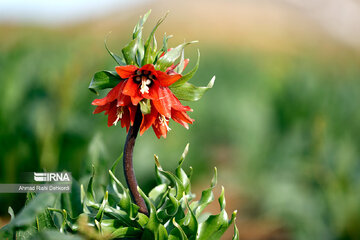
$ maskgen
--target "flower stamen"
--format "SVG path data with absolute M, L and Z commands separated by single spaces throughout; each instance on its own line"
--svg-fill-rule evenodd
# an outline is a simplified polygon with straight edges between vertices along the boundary
M 122 119 L 123 112 L 123 108 L 121 107 L 117 109 L 117 117 L 115 121 L 114 120 L 113 125 L 115 125 L 116 126 L 119 120 Z
M 166 117 L 164 115 L 160 115 L 159 118 L 160 124 L 161 124 L 165 126 L 166 126 L 167 131 L 170 131 L 171 129 L 168 124 Z
M 142 81 L 140 89 L 140 91 L 143 95 L 146 91 L 146 93 L 149 93 L 149 87 L 147 87 L 151 84 L 151 80 L 149 79 L 143 78 Z

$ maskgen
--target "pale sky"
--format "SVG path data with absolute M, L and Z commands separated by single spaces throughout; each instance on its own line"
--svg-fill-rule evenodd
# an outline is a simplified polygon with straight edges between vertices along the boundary
M 112 12 L 118 9 L 128 8 L 138 4 L 143 3 L 150 0 L 0 0 L 0 23 L 8 22 L 11 23 L 46 24 L 63 24 L 87 20 L 87 19 L 102 16 L 108 12 Z

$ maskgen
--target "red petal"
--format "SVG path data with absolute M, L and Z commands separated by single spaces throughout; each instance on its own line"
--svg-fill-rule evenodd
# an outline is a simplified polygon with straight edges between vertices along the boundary
M 123 114 L 121 120 L 121 126 L 122 128 L 126 127 L 126 128 L 127 133 L 130 126 L 130 115 L 129 111 L 125 106 L 123 109 Z
M 152 126 L 155 133 L 158 138 L 159 138 L 159 140 L 162 135 L 165 139 L 167 135 L 167 129 L 165 125 L 160 123 L 160 121 L 158 117 L 157 117 L 153 125 Z
M 172 111 L 172 119 L 176 122 L 182 125 L 186 128 L 188 129 L 188 123 L 192 124 L 195 121 L 192 119 L 184 112 L 173 110 Z
M 128 108 L 130 115 L 130 124 L 133 125 L 135 119 L 137 108 L 136 106 L 131 105 L 130 104 Z
M 115 69 L 119 76 L 124 79 L 130 78 L 138 68 L 139 67 L 137 67 L 133 65 L 128 65 L 126 66 L 119 66 L 115 67 Z
M 128 96 L 123 94 L 120 94 L 118 98 L 117 99 L 117 104 L 118 108 L 120 106 L 126 106 L 130 104 L 131 102 L 131 97 Z
M 129 79 L 124 82 L 126 82 L 124 87 L 122 93 L 129 96 L 134 97 L 137 95 L 138 89 L 138 84 L 135 83 L 132 78 L 129 78 Z
M 144 98 L 141 96 L 134 96 L 136 97 L 131 97 L 131 101 L 133 105 L 138 105 L 138 103 Z
M 140 91 L 140 95 L 144 98 L 148 99 L 157 100 L 159 99 L 159 87 L 160 87 L 158 82 L 156 81 L 154 81 L 152 85 L 149 88 L 149 93 L 144 92 L 144 93 L 143 95 Z
M 155 71 L 157 72 L 157 78 L 159 81 L 161 86 L 162 86 L 166 87 L 171 85 L 181 78 L 183 76 L 179 74 L 177 74 L 169 75 L 164 72 L 159 71 Z
M 192 109 L 191 108 L 187 106 L 183 106 L 176 96 L 173 94 L 169 88 L 165 88 L 165 90 L 166 90 L 169 97 L 169 98 L 171 105 L 172 108 L 179 111 L 192 111 Z
M 111 103 L 109 108 L 108 115 L 108 127 L 111 127 L 116 119 L 117 119 L 117 108 L 115 102 Z
M 121 82 L 118 84 L 112 89 L 109 92 L 104 98 L 100 99 L 95 99 L 92 103 L 92 105 L 96 105 L 99 106 L 104 105 L 108 103 L 112 102 L 120 95 L 123 88 L 124 82 Z
M 160 87 L 158 93 L 159 93 L 159 97 L 158 100 L 154 100 L 152 101 L 154 106 L 158 112 L 168 118 L 172 117 L 171 116 L 171 102 L 169 94 L 166 89 L 167 88 Z
M 93 114 L 95 114 L 99 113 L 103 111 L 105 111 L 109 109 L 110 104 L 108 104 L 101 106 L 97 106 L 94 111 Z
M 98 106 L 102 106 L 106 104 L 107 104 L 107 97 L 105 97 L 101 99 L 96 99 L 90 104 Z
M 153 64 L 147 64 L 143 66 L 139 69 L 142 70 L 149 71 L 152 73 L 150 74 L 155 74 L 156 72 L 154 67 Z
M 143 116 L 143 120 L 140 127 L 140 135 L 141 135 L 153 124 L 156 119 L 157 115 L 158 117 L 158 112 L 155 110 L 153 111 L 149 114 L 147 114 Z

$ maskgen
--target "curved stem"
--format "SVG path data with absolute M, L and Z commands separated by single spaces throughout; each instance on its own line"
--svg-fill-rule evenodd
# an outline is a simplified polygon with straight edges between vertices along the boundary
M 134 201 L 140 207 L 139 211 L 149 216 L 147 207 L 144 200 L 139 193 L 137 189 L 138 186 L 133 166 L 133 151 L 135 143 L 139 130 L 142 120 L 142 116 L 141 111 L 139 105 L 138 107 L 133 126 L 130 127 L 126 140 L 124 148 L 123 161 L 124 172 L 127 184 L 129 188 Z

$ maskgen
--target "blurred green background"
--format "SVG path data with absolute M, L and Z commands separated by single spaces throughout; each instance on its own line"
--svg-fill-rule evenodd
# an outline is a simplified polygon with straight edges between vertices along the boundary
M 87 89 L 93 74 L 100 70 L 114 70 L 115 64 L 103 47 L 104 37 L 111 31 L 108 41 L 109 48 L 118 53 L 128 40 L 138 17 L 151 7 L 153 11 L 144 33 L 149 32 L 157 19 L 170 9 L 168 20 L 157 32 L 159 43 L 163 32 L 174 35 L 169 44 L 173 46 L 185 40 L 200 40 L 199 44 L 189 47 L 185 54 L 191 58 L 190 69 L 195 62 L 197 47 L 201 52 L 200 69 L 191 83 L 203 86 L 216 74 L 215 86 L 197 103 L 188 103 L 194 110 L 191 116 L 195 121 L 188 131 L 172 121 L 167 139 L 157 140 L 151 129 L 138 139 L 135 150 L 135 168 L 140 186 L 148 190 L 154 182 L 153 165 L 153 154 L 157 153 L 164 168 L 174 168 L 186 143 L 190 142 L 190 151 L 185 165 L 194 167 L 193 190 L 199 196 L 201 189 L 209 184 L 213 167 L 217 166 L 219 173 L 219 183 L 226 187 L 228 212 L 238 208 L 238 223 L 241 239 L 360 239 L 360 84 L 360 39 L 355 31 L 340 35 L 337 25 L 325 18 L 312 18 L 311 12 L 317 10 L 276 1 L 271 4 L 260 1 L 226 1 L 178 2 L 150 1 L 113 10 L 100 16 L 75 21 L 49 23 L 13 22 L 0 22 L 0 87 L 1 91 L 0 112 L 0 183 L 21 183 L 24 172 L 66 170 L 71 172 L 77 180 L 90 173 L 92 163 L 99 169 L 107 169 L 121 153 L 126 135 L 124 128 L 106 126 L 106 115 L 92 115 L 91 101 L 97 97 Z M 23 204 L 25 196 L 18 194 L 0 194 L 0 215 L 3 223 L 7 218 L 7 209 L 10 204 L 17 212 Z M 324 3 L 318 7 L 323 10 L 328 6 Z M 210 206 L 209 211 L 217 210 L 217 206 Z

